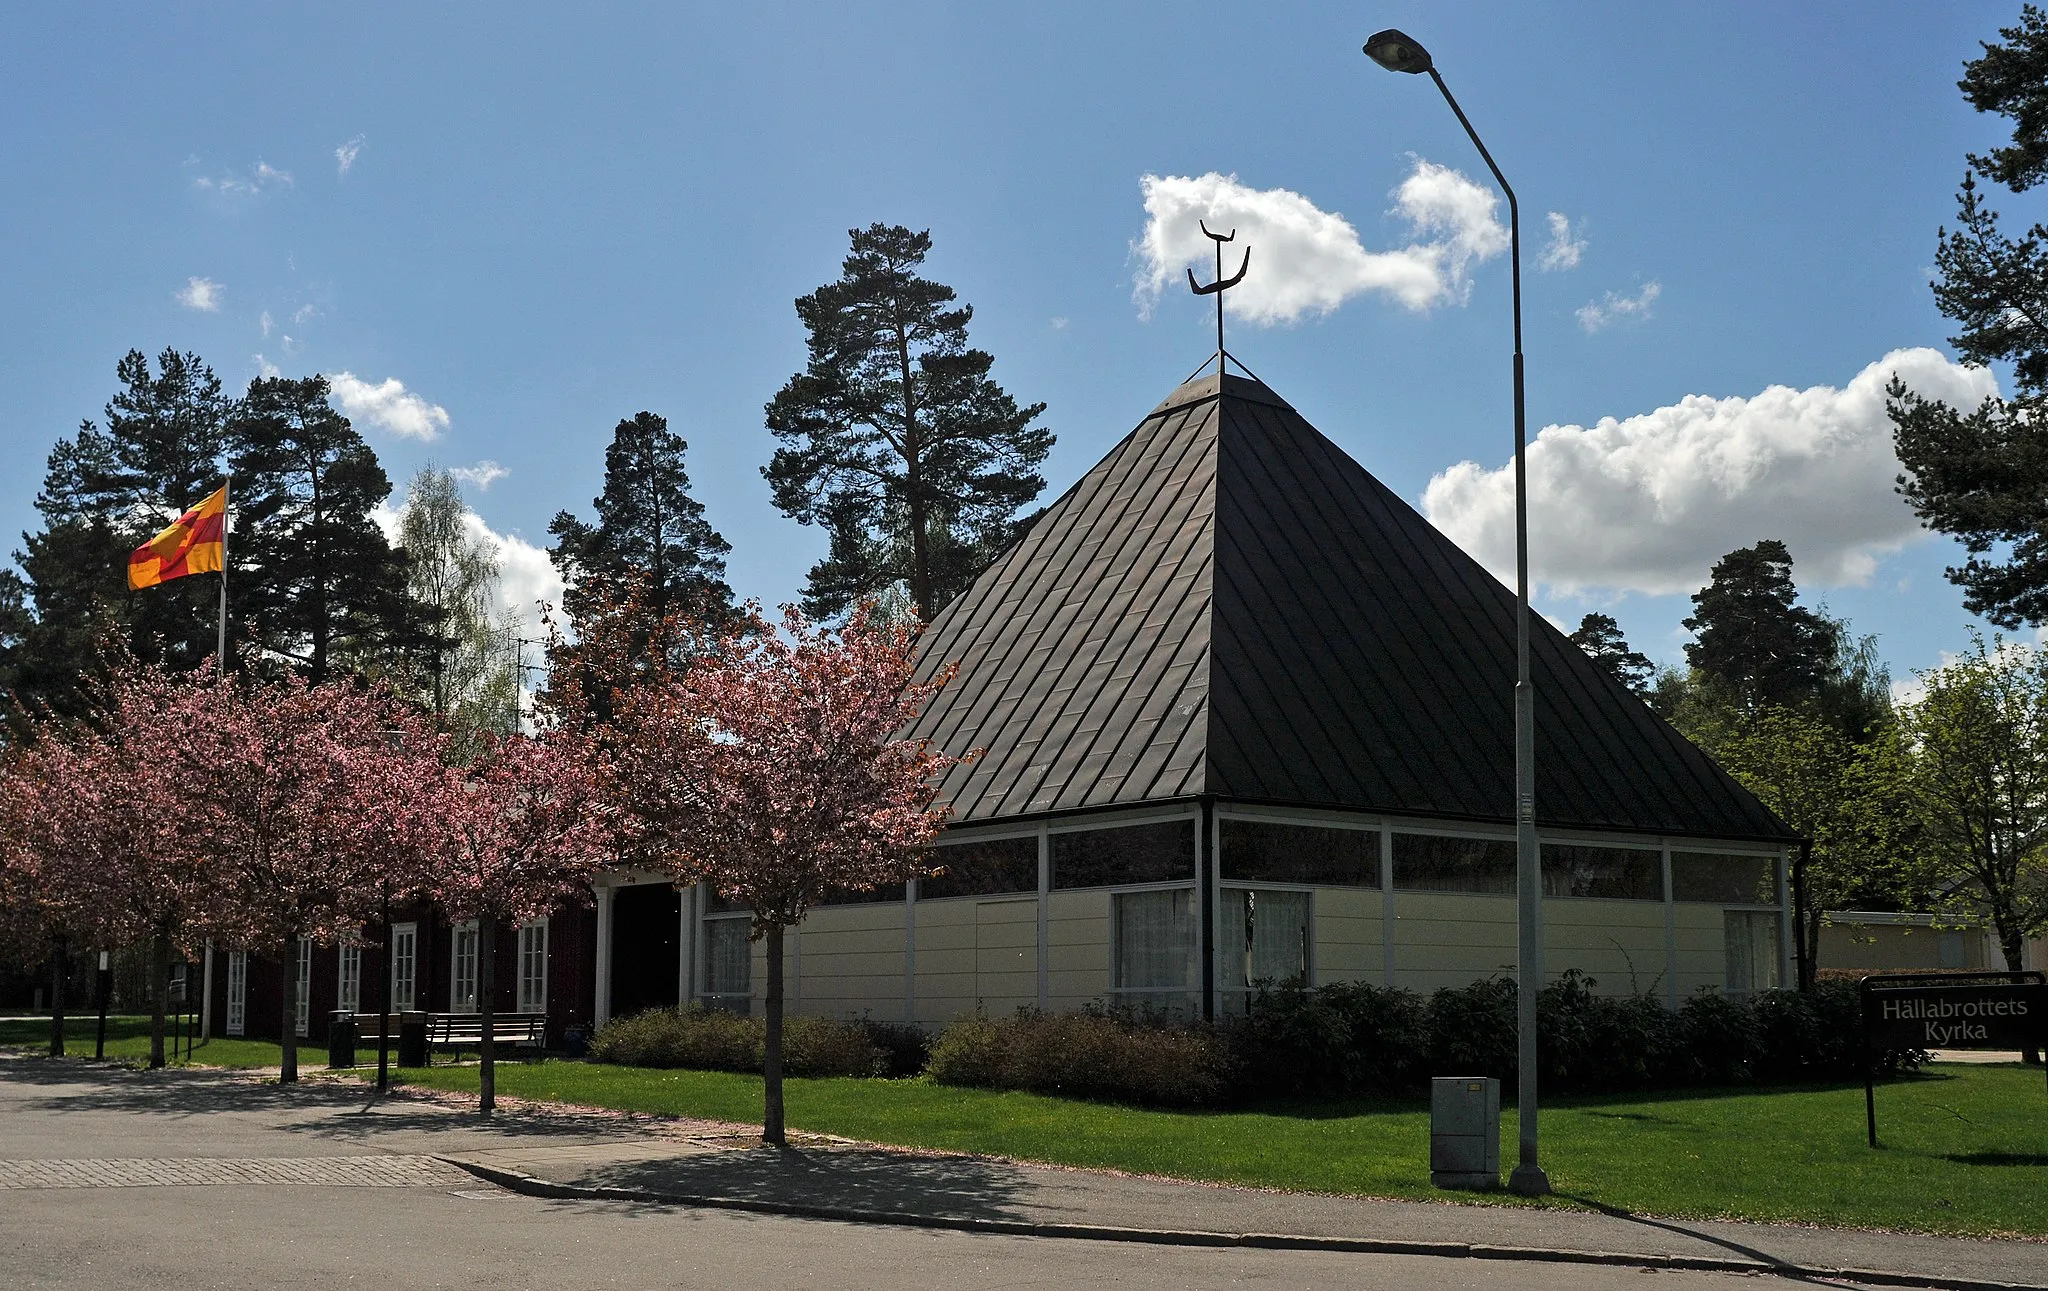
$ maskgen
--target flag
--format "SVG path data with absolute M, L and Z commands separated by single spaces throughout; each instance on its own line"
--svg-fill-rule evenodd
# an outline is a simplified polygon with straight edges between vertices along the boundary
M 224 485 L 130 555 L 128 571 L 129 587 L 136 590 L 190 574 L 220 571 L 223 565 L 228 488 Z

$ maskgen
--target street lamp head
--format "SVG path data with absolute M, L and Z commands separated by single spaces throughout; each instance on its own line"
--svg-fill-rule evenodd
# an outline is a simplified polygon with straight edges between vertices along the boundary
M 1430 54 L 1420 43 L 1397 29 L 1387 29 L 1372 35 L 1362 49 L 1365 54 L 1387 70 L 1412 74 L 1420 74 L 1432 70 L 1433 64 Z

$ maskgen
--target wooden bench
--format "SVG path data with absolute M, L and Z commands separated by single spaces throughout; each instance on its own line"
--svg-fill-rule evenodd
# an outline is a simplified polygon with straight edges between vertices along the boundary
M 493 1019 L 493 1040 L 496 1047 L 510 1047 L 521 1051 L 523 1057 L 538 1058 L 545 1044 L 546 1015 L 539 1013 L 496 1014 Z M 480 1050 L 482 1042 L 482 1016 L 478 1014 L 428 1014 L 428 1045 L 430 1051 L 437 1048 L 459 1052 L 465 1049 Z

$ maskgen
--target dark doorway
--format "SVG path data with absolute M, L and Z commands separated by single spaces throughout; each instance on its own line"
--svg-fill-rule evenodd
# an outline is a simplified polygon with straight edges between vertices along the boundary
M 648 884 L 616 888 L 612 903 L 611 972 L 611 1016 L 623 1017 L 654 1008 L 674 1007 L 678 1002 L 682 893 L 670 884 Z

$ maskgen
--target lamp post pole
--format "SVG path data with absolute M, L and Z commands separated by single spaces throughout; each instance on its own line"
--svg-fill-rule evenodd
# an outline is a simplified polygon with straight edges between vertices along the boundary
M 1543 977 L 1540 854 L 1535 824 L 1534 695 L 1531 672 L 1526 467 L 1526 438 L 1518 203 L 1513 190 L 1447 86 L 1424 47 L 1397 29 L 1373 34 L 1363 51 L 1387 70 L 1430 76 L 1505 194 L 1509 205 L 1512 282 L 1514 465 L 1517 594 L 1514 759 L 1514 812 L 1517 846 L 1518 940 L 1518 1087 L 1519 1160 L 1508 1181 L 1512 1191 L 1532 1196 L 1550 1192 L 1549 1180 L 1538 1159 L 1537 1000 Z

